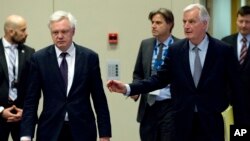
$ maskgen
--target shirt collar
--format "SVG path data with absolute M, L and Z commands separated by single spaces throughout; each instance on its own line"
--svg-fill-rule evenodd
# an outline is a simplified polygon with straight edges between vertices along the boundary
M 74 44 L 72 43 L 66 52 L 70 55 L 68 56 L 73 56 L 73 53 L 75 52 L 73 52 L 75 48 Z M 57 58 L 59 58 L 61 53 L 63 52 L 55 46 L 55 50 L 56 52 Z
M 198 50 L 204 51 L 202 50 L 207 50 L 209 41 L 208 38 L 207 34 L 204 39 L 197 45 L 192 44 L 189 40 L 189 48 L 190 46 L 189 50 L 193 50 L 195 48 L 193 47 L 197 47 L 200 49 Z
M 244 36 L 240 33 L 239 32 L 238 40 L 241 41 L 243 37 Z M 248 43 L 250 40 L 250 34 L 247 34 L 249 35 L 245 36 L 247 40 Z
M 8 42 L 3 36 L 2 41 L 4 48 L 17 47 L 19 45 L 15 44 L 11 44 L 10 42 Z
M 173 43 L 173 38 L 171 34 L 167 39 L 163 42 L 164 46 L 168 46 Z M 161 42 L 158 40 L 156 42 L 157 48 Z

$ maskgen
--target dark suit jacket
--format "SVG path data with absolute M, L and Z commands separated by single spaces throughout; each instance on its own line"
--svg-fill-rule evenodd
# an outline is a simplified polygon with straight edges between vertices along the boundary
M 247 57 L 246 58 L 243 64 L 241 65 L 240 70 L 240 79 L 242 80 L 244 92 L 244 100 L 247 101 L 243 103 L 245 104 L 243 108 L 248 112 L 245 113 L 247 117 L 246 118 L 246 125 L 247 123 L 250 127 L 250 109 L 250 101 L 249 103 L 250 97 L 250 49 L 248 49 Z M 223 41 L 233 46 L 234 50 L 234 55 L 237 56 L 237 43 L 238 33 L 237 33 L 235 34 L 234 34 L 227 36 L 223 38 L 222 37 L 222 42 Z
M 21 129 L 21 136 L 33 136 L 33 133 L 36 121 L 38 103 L 40 97 L 39 93 L 42 89 L 43 97 L 43 109 L 38 121 L 37 140 L 44 141 L 56 141 L 63 125 L 66 112 L 68 112 L 69 122 L 74 141 L 96 141 L 97 135 L 97 130 L 95 116 L 92 107 L 90 97 L 92 98 L 93 104 L 96 114 L 99 133 L 100 138 L 104 136 L 109 137 L 111 136 L 111 128 L 110 117 L 106 97 L 103 88 L 99 65 L 99 59 L 97 54 L 89 49 L 75 44 L 76 53 L 75 60 L 75 71 L 72 86 L 69 92 L 68 96 L 66 96 L 66 92 L 61 74 L 59 68 L 54 45 L 49 46 L 35 53 L 31 59 L 29 83 L 29 87 L 24 107 L 23 119 Z
M 240 85 L 238 77 L 239 71 L 236 57 L 232 57 L 234 51 L 228 45 L 218 40 L 213 38 L 208 35 L 209 40 L 209 44 L 200 80 L 197 88 L 196 88 L 192 77 L 189 60 L 189 44 L 187 39 L 181 40 L 172 45 L 169 49 L 168 57 L 166 58 L 161 70 L 155 75 L 146 80 L 130 84 L 131 90 L 131 96 L 140 93 L 146 93 L 153 90 L 165 87 L 167 83 L 171 83 L 171 94 L 174 105 L 176 111 L 175 120 L 176 129 L 177 133 L 176 140 L 182 141 L 187 140 L 191 130 L 192 130 L 192 122 L 195 105 L 197 106 L 198 112 L 203 126 L 212 134 L 218 132 L 218 127 L 223 130 L 223 123 L 221 117 L 216 117 L 213 115 L 218 115 L 228 107 L 229 103 L 228 92 L 228 83 L 233 92 L 233 100 L 241 100 L 238 97 L 241 93 L 239 89 Z M 214 125 L 218 123 L 214 121 L 220 121 L 220 125 Z
M 156 39 L 154 38 L 150 38 L 143 40 L 141 43 L 138 54 L 134 69 L 133 76 L 133 82 L 147 78 L 151 76 L 151 69 L 153 53 L 155 51 L 153 51 L 156 44 Z M 144 115 L 147 103 L 147 94 L 144 94 L 140 95 L 140 102 L 138 110 L 137 119 L 138 122 L 140 122 Z M 172 36 L 175 43 L 178 40 L 180 40 L 173 36 Z
M 35 51 L 34 49 L 22 44 L 23 45 L 18 45 L 18 60 L 19 58 L 18 67 L 18 78 L 19 84 L 17 90 L 19 91 L 17 92 L 18 96 L 14 103 L 17 107 L 22 108 L 23 106 L 24 95 L 26 79 L 28 74 L 27 71 L 27 65 L 29 60 L 31 56 Z M 5 56 L 4 49 L 2 42 L 2 39 L 0 39 L 0 106 L 4 106 L 6 108 L 12 105 L 8 104 L 9 86 L 9 79 L 7 63 Z

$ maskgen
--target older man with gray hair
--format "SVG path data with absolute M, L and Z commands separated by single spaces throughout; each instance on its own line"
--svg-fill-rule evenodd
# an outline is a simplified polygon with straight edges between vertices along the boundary
M 99 141 L 109 141 L 111 136 L 111 127 L 109 111 L 106 97 L 104 91 L 100 71 L 98 54 L 87 48 L 79 45 L 73 42 L 73 38 L 75 31 L 76 20 L 71 13 L 63 11 L 57 11 L 52 14 L 49 23 L 49 27 L 52 39 L 54 43 L 51 45 L 38 51 L 32 56 L 29 71 L 27 96 L 25 100 L 21 130 L 21 141 L 32 140 L 36 123 L 38 123 L 36 140 L 43 141 L 97 141 L 97 131 L 98 129 Z M 41 89 L 43 96 L 43 108 L 40 116 L 37 122 L 37 111 Z M 94 114 L 92 107 L 91 98 L 93 103 L 95 112 Z M 97 121 L 95 118 L 95 113 L 96 115 Z

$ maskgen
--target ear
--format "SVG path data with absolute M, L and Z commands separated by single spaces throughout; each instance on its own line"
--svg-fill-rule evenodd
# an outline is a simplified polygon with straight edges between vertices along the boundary
M 15 30 L 13 28 L 9 28 L 8 31 L 11 36 L 13 36 L 15 34 Z
M 75 34 L 75 28 L 72 29 L 73 35 Z
M 204 28 L 207 29 L 208 29 L 208 22 L 207 21 L 203 21 Z

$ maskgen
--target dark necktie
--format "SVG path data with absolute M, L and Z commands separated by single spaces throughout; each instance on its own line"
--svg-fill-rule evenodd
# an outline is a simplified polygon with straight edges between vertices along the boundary
M 159 50 L 157 56 L 156 60 L 157 59 L 156 61 L 158 61 L 162 60 L 162 54 L 164 45 L 165 44 L 162 43 L 158 44 L 158 48 Z M 150 94 L 148 94 L 147 103 L 151 106 L 155 103 L 156 97 L 156 95 Z M 156 69 L 155 71 L 157 71 Z
M 159 47 L 159 51 L 157 55 L 157 60 L 161 60 L 162 58 L 162 54 L 164 45 L 165 44 L 161 43 L 157 46 L 159 46 L 158 49 Z
M 243 37 L 241 41 L 243 42 L 240 55 L 240 61 L 239 59 L 240 64 L 244 64 L 243 63 L 247 55 L 248 48 L 247 47 L 247 41 L 246 37 Z
M 66 89 L 67 89 L 68 79 L 68 67 L 66 59 L 66 55 L 69 53 L 66 52 L 64 52 L 59 55 L 63 58 L 62 59 L 60 66 L 60 69 L 62 76 L 64 80 Z
M 202 67 L 201 62 L 199 55 L 199 48 L 198 47 L 194 47 L 193 49 L 195 52 L 194 68 L 193 79 L 196 87 L 197 87 L 200 77 L 202 71 Z

